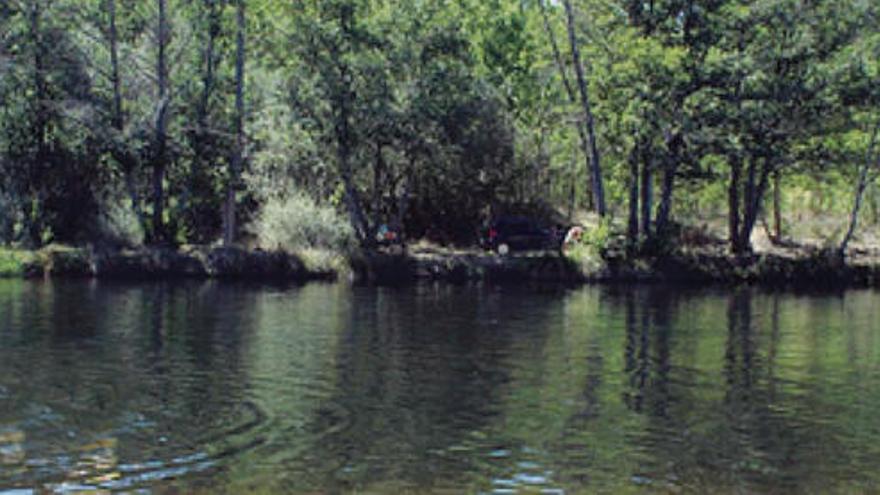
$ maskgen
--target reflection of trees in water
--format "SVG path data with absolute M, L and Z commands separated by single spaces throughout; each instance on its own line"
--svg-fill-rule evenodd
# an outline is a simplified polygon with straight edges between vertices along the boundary
M 393 482 L 422 487 L 457 482 L 453 478 L 475 471 L 479 458 L 487 453 L 481 441 L 488 426 L 499 419 L 501 394 L 516 361 L 515 352 L 539 352 L 549 298 L 539 297 L 527 298 L 497 290 L 425 285 L 416 288 L 355 291 L 350 322 L 340 339 L 334 395 L 318 410 L 311 429 L 332 432 L 316 445 L 316 484 L 322 479 L 336 479 L 343 488 Z M 349 416 L 344 428 L 334 429 L 342 413 Z M 520 349 L 514 349 L 518 342 L 529 342 Z
M 624 394 L 624 401 L 630 409 L 637 413 L 649 413 L 652 417 L 667 418 L 670 400 L 669 377 L 671 368 L 670 357 L 670 311 L 674 312 L 674 301 L 670 291 L 664 290 L 648 290 L 629 289 L 623 296 L 625 309 L 626 326 L 625 365 L 624 371 L 627 375 L 628 386 Z
M 814 374 L 829 357 L 826 337 L 811 337 L 815 327 L 790 318 L 803 310 L 795 298 L 773 294 L 760 294 L 748 289 L 698 294 L 671 290 L 667 287 L 603 288 L 600 304 L 577 318 L 585 336 L 576 345 L 586 349 L 592 341 L 600 344 L 606 365 L 596 373 L 590 367 L 592 352 L 575 352 L 581 362 L 575 369 L 585 397 L 579 406 L 562 411 L 569 419 L 556 449 L 557 465 L 571 487 L 643 483 L 663 487 L 667 482 L 699 490 L 731 490 L 739 486 L 754 490 L 782 489 L 795 491 L 819 487 L 848 470 L 847 463 L 860 442 L 843 443 L 839 425 L 847 424 L 837 401 L 823 392 L 829 379 Z M 779 363 L 780 356 L 790 358 L 795 348 L 799 359 L 808 359 L 793 368 L 791 362 Z M 834 321 L 838 316 L 822 311 L 824 317 Z M 565 355 L 552 355 L 547 360 L 561 359 Z M 798 375 L 803 368 L 812 374 Z
M 574 487 L 618 487 L 636 476 L 660 485 L 668 480 L 696 491 L 822 491 L 847 476 L 867 485 L 876 477 L 871 467 L 880 456 L 875 416 L 879 407 L 876 294 L 848 294 L 841 300 L 762 293 L 747 289 L 685 294 L 665 287 L 588 289 L 560 295 L 433 286 L 380 290 L 316 285 L 284 292 L 218 284 L 18 283 L 0 288 L 0 441 L 0 485 L 9 486 L 11 477 L 59 478 L 26 471 L 22 459 L 69 457 L 86 473 L 111 474 L 119 463 L 170 458 L 203 450 L 223 454 L 257 440 L 262 446 L 224 461 L 224 478 L 234 482 L 258 470 L 268 480 L 316 490 L 377 487 L 381 493 L 414 486 L 464 486 L 466 476 L 483 477 L 507 474 L 524 460 L 554 472 L 553 480 Z
M 27 310 L 20 313 L 6 338 L 27 343 L 19 347 L 0 346 L 0 376 L 8 377 L 16 371 L 26 374 L 26 380 L 0 384 L 8 387 L 11 405 L 0 412 L 0 427 L 11 425 L 27 434 L 26 456 L 48 460 L 49 465 L 19 475 L 43 481 L 67 475 L 81 482 L 99 480 L 102 473 L 111 476 L 118 461 L 137 464 L 147 461 L 167 461 L 199 452 L 215 427 L 226 427 L 239 413 L 237 403 L 247 382 L 241 371 L 240 354 L 248 332 L 241 332 L 242 307 L 232 314 L 217 310 L 235 303 L 239 295 L 211 284 L 131 284 L 84 282 L 48 282 L 27 284 L 14 296 L 27 303 Z M 73 464 L 65 464 L 64 458 L 74 458 Z
M 825 420 L 812 409 L 827 403 L 823 397 L 786 394 L 784 382 L 776 377 L 781 341 L 780 296 L 776 294 L 756 296 L 752 289 L 737 289 L 727 294 L 724 311 L 712 311 L 725 317 L 699 332 L 698 338 L 711 339 L 721 326 L 725 331 L 719 385 L 710 374 L 713 368 L 690 370 L 676 367 L 682 356 L 676 356 L 674 342 L 669 339 L 670 328 L 682 329 L 685 318 L 667 296 L 648 295 L 638 310 L 637 295 L 626 295 L 627 331 L 625 357 L 628 388 L 623 398 L 633 412 L 645 415 L 647 420 L 642 434 L 636 437 L 640 447 L 649 449 L 653 461 L 644 463 L 650 476 L 706 485 L 722 490 L 739 486 L 751 490 L 781 489 L 798 491 L 822 483 L 821 467 L 828 464 L 827 456 L 844 455 L 840 443 L 820 424 Z M 810 391 L 814 383 L 791 384 Z M 679 386 L 683 382 L 692 382 L 690 387 Z

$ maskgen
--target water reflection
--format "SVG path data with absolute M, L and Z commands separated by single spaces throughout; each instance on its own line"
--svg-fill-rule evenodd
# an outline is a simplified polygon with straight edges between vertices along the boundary
M 880 405 L 880 346 L 877 339 L 880 295 L 857 291 L 832 297 L 766 293 L 750 289 L 685 292 L 664 287 L 587 288 L 574 291 L 433 285 L 391 289 L 321 285 L 274 287 L 203 283 L 181 284 L 32 283 L 0 281 L 0 490 L 17 488 L 67 492 L 85 488 L 196 492 L 469 493 L 580 493 L 635 491 L 739 493 L 868 492 L 877 490 L 880 431 L 874 418 Z

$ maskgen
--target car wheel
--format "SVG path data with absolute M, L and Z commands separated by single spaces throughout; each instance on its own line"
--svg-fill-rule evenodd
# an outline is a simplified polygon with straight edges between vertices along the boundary
M 498 254 L 504 256 L 508 254 L 510 250 L 509 245 L 506 243 L 502 243 L 498 245 L 497 250 Z

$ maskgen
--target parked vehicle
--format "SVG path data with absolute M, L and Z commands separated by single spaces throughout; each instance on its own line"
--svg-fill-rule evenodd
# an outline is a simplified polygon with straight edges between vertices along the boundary
M 559 249 L 565 232 L 563 227 L 549 227 L 534 219 L 526 217 L 506 216 L 497 218 L 490 223 L 483 241 L 484 248 L 499 252 L 502 256 L 514 251 Z

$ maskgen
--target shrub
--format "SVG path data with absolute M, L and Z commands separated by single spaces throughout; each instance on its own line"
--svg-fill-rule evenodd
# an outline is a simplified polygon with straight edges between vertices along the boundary
M 0 191 L 0 243 L 8 243 L 14 241 L 16 236 L 16 226 L 21 223 L 20 212 L 20 207 L 12 196 L 4 192 Z
M 0 247 L 0 278 L 9 277 L 17 277 L 24 274 L 28 263 L 32 262 L 34 257 L 31 253 L 13 249 Z
M 271 198 L 267 200 L 249 228 L 257 239 L 259 246 L 265 249 L 280 249 L 291 252 L 313 249 L 341 252 L 348 251 L 354 244 L 354 232 L 348 221 L 330 206 L 319 205 L 307 195 L 298 192 L 283 198 Z
M 98 233 L 101 239 L 113 244 L 131 247 L 143 244 L 145 235 L 135 212 L 125 199 L 118 198 L 114 200 L 103 201 L 98 218 Z
M 612 239 L 612 231 L 610 221 L 603 220 L 593 227 L 583 229 L 582 233 L 578 237 L 576 241 L 565 247 L 565 255 L 579 266 L 583 273 L 588 274 L 597 272 L 605 267 L 605 262 L 603 256 Z

